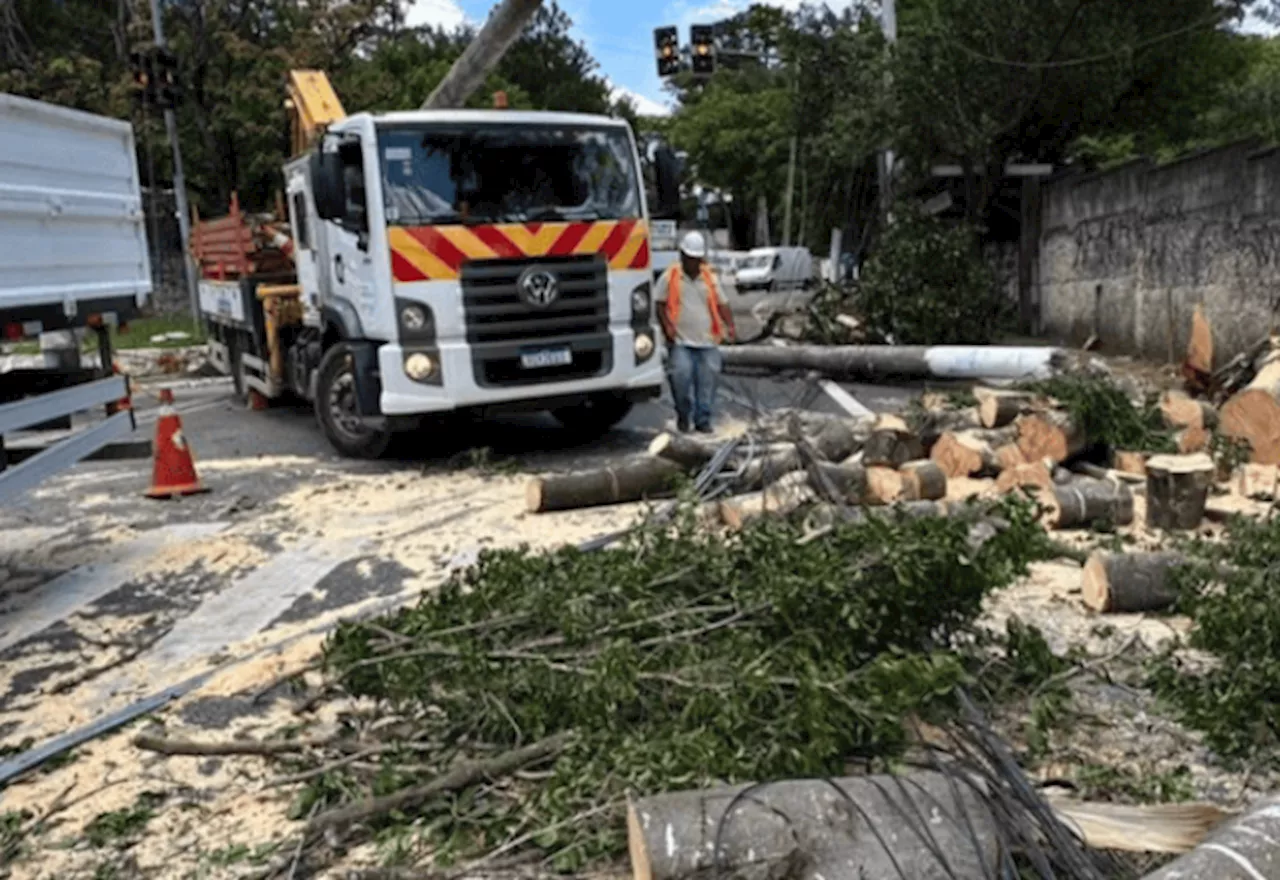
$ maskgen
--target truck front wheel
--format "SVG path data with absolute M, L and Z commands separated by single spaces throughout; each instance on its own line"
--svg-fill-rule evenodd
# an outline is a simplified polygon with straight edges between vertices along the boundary
M 552 411 L 552 415 L 567 429 L 576 434 L 593 437 L 603 434 L 620 422 L 630 413 L 633 404 L 622 396 L 613 394 L 601 394 L 588 397 L 586 401 L 576 406 L 558 408 Z
M 316 387 L 315 410 L 318 422 L 327 439 L 341 455 L 352 458 L 377 459 L 385 453 L 392 439 L 391 431 L 372 428 L 361 419 L 356 398 L 356 378 L 354 372 L 354 359 L 346 344 L 337 344 L 325 354 L 318 369 Z

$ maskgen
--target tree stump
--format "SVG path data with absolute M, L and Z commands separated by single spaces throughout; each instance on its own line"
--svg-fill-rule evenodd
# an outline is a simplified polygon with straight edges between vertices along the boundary
M 1189 530 L 1198 528 L 1203 518 L 1210 488 L 1214 481 L 1216 466 L 1206 454 L 1185 456 L 1156 456 L 1147 461 L 1147 526 L 1163 530 Z
M 800 880 L 908 877 L 917 880 L 982 880 L 998 862 L 999 831 L 985 801 L 968 784 L 931 772 L 915 772 L 904 782 L 887 776 L 816 780 L 789 780 L 752 787 L 749 796 L 740 796 L 748 786 L 658 795 L 628 804 L 628 845 L 634 880 L 695 880 L 717 876 L 727 880 L 767 880 L 784 877 Z M 904 816 L 937 817 L 928 823 L 928 835 L 903 831 Z M 945 866 L 935 853 L 945 856 Z
M 1065 411 L 1052 410 L 1042 413 L 1024 415 L 1018 419 L 1018 445 L 1028 462 L 1048 459 L 1055 465 L 1071 458 L 1083 450 L 1087 442 L 1083 428 Z
M 1248 386 L 1233 396 L 1221 407 L 1221 428 L 1227 436 L 1249 442 L 1252 451 L 1251 462 L 1261 464 L 1280 464 L 1280 359 L 1280 355 L 1272 355 Z
M 1146 553 L 1110 554 L 1098 551 L 1091 554 L 1084 567 L 1082 575 L 1082 596 L 1085 605 L 1094 611 L 1102 613 L 1135 613 L 1164 610 L 1172 606 L 1177 601 L 1177 592 L 1171 583 L 1170 574 L 1183 560 L 1175 553 Z
M 1055 487 L 1053 491 L 1053 505 L 1055 509 L 1050 521 L 1054 529 L 1068 529 L 1085 527 L 1096 524 L 1105 524 L 1120 526 L 1131 524 L 1134 516 L 1133 494 L 1125 484 L 1080 479 L 1073 484 Z
M 626 464 L 587 471 L 531 479 L 526 486 L 526 501 L 529 512 L 537 513 L 639 501 L 649 498 L 670 497 L 679 479 L 686 472 L 679 466 L 661 458 L 649 458 Z
M 948 480 L 946 475 L 934 461 L 925 459 L 906 463 L 899 469 L 902 480 L 902 500 L 913 501 L 927 500 L 934 501 L 946 497 Z

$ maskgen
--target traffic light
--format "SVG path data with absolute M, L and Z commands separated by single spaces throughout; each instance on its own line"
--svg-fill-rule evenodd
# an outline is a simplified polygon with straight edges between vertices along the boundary
M 140 51 L 132 51 L 129 57 L 132 78 L 131 91 L 135 101 L 141 104 L 151 104 L 151 99 L 153 84 L 150 55 L 146 52 Z
M 156 48 L 154 52 L 152 67 L 152 75 L 155 84 L 153 102 L 159 109 L 166 110 L 176 109 L 179 98 L 179 93 L 176 57 L 166 49 Z
M 715 61 L 714 27 L 706 25 L 695 25 L 691 27 L 692 69 L 694 74 L 700 76 L 709 76 L 714 73 Z
M 679 41 L 677 28 L 673 26 L 668 26 L 655 29 L 654 38 L 659 77 L 668 77 L 676 75 L 680 70 Z

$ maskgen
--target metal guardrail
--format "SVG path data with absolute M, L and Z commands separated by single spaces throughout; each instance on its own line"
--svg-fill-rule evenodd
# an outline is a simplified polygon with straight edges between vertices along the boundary
M 99 423 L 71 435 L 15 466 L 0 470 L 0 504 L 21 495 L 53 474 L 83 459 L 114 440 L 132 433 L 136 425 L 132 410 L 123 410 Z M 0 436 L 126 398 L 129 393 L 126 377 L 115 376 L 0 405 Z

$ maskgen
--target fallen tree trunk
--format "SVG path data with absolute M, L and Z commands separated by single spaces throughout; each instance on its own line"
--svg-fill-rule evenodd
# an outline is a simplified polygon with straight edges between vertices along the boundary
M 859 505 L 866 502 L 867 494 L 867 477 L 866 468 L 858 464 L 844 464 L 818 463 L 810 469 L 810 484 L 819 494 L 826 495 L 831 492 L 836 496 L 830 500 L 851 505 Z
M 716 876 L 729 880 L 761 880 L 784 876 L 798 880 L 908 877 L 918 880 L 977 880 L 988 877 L 998 862 L 999 832 L 985 801 L 968 784 L 935 773 L 917 772 L 902 780 L 887 776 L 857 777 L 832 780 L 798 780 L 759 785 L 660 795 L 629 803 L 627 825 L 630 856 L 634 880 L 684 880 Z M 903 830 L 904 817 L 933 816 L 927 835 Z
M 1134 516 L 1133 494 L 1125 484 L 1082 480 L 1066 486 L 1056 486 L 1053 491 L 1054 511 L 1050 521 L 1055 529 L 1080 528 L 1099 523 L 1121 526 L 1132 524 Z
M 1028 412 L 1031 408 L 1033 400 L 1032 396 L 1025 393 L 992 389 L 975 389 L 973 393 L 979 402 L 978 407 L 979 422 L 985 428 L 991 429 L 1004 427 L 1011 424 L 1020 416 Z
M 938 500 L 946 496 L 948 483 L 947 476 L 935 462 L 927 459 L 905 463 L 900 469 L 902 484 L 902 498 L 907 501 Z
M 1056 465 L 1071 458 L 1084 449 L 1087 439 L 1082 427 L 1065 411 L 1051 410 L 1046 412 L 1027 415 L 1018 420 L 1018 445 L 1027 461 L 1037 461 L 1048 459 Z
M 876 422 L 870 435 L 863 446 L 863 464 L 867 466 L 896 468 L 909 461 L 923 457 L 923 447 L 919 440 L 902 419 L 896 416 L 881 416 Z
M 1016 430 L 974 430 L 959 432 L 949 432 L 942 435 L 932 449 L 930 456 L 950 479 L 974 476 L 995 476 L 1010 466 L 1014 466 L 1022 460 L 1021 453 L 1014 444 Z
M 526 486 L 526 501 L 529 512 L 537 513 L 605 505 L 671 496 L 678 479 L 686 473 L 680 466 L 661 458 L 649 458 L 613 467 L 531 479 Z
M 1220 414 L 1223 433 L 1230 437 L 1249 442 L 1252 453 L 1251 462 L 1261 464 L 1280 464 L 1280 359 L 1274 354 L 1261 369 L 1250 384 L 1223 404 Z
M 687 471 L 694 472 L 699 471 L 709 463 L 717 452 L 718 447 L 683 434 L 663 433 L 654 439 L 647 449 L 651 456 L 662 458 L 675 464 Z
M 721 348 L 726 373 L 756 370 L 778 371 L 814 371 L 834 379 L 877 381 L 887 379 L 1024 379 L 1050 376 L 1067 361 L 1065 352 L 1052 348 L 993 346 L 801 346 L 731 345 Z
M 1156 456 L 1147 461 L 1147 527 L 1165 530 L 1188 530 L 1198 528 L 1203 518 L 1210 488 L 1214 481 L 1216 466 L 1206 454 L 1185 456 Z
M 732 531 L 740 531 L 749 521 L 771 514 L 784 516 L 816 498 L 813 489 L 808 484 L 808 474 L 801 471 L 793 471 L 761 491 L 724 499 L 718 503 L 720 521 Z
M 1164 610 L 1175 604 L 1178 594 L 1168 575 L 1183 561 L 1181 556 L 1171 553 L 1142 553 L 1110 554 L 1098 551 L 1091 554 L 1082 571 L 1082 596 L 1085 605 L 1094 611 L 1102 613 L 1134 613 Z
M 904 489 L 902 476 L 895 468 L 881 467 L 866 467 L 867 490 L 866 495 L 866 503 L 870 505 L 888 505 L 903 499 L 903 494 Z
M 1280 798 L 1270 797 L 1255 804 L 1248 812 L 1223 825 L 1204 842 L 1186 854 L 1145 876 L 1144 880 L 1188 880 L 1192 878 L 1211 878 L 1215 880 L 1280 880 Z
M 1166 427 L 1172 430 L 1179 430 L 1193 426 L 1210 430 L 1218 425 L 1218 412 L 1212 405 L 1204 401 L 1193 399 L 1183 392 L 1172 390 L 1162 395 L 1160 406 L 1163 421 Z

